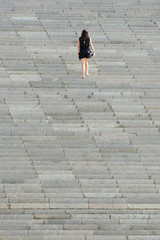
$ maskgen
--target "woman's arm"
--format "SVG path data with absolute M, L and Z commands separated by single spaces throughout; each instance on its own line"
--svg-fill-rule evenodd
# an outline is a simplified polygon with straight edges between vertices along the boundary
M 94 49 L 91 38 L 90 39 L 90 45 L 93 52 L 95 52 Z
M 80 41 L 78 39 L 78 55 L 80 51 Z

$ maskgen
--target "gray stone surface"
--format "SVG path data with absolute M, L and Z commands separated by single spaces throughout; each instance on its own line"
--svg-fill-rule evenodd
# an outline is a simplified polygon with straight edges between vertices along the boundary
M 159 240 L 160 232 L 159 228 L 160 220 L 160 146 L 160 59 L 159 55 L 160 51 L 160 2 L 156 0 L 78 0 L 30 0 L 26 1 L 8 0 L 1 0 L 0 5 L 0 240 L 7 240 L 110 240 Z M 81 80 L 81 66 L 77 54 L 77 48 L 78 38 L 84 28 L 88 29 L 93 41 L 96 54 L 95 58 L 89 60 L 89 77 Z

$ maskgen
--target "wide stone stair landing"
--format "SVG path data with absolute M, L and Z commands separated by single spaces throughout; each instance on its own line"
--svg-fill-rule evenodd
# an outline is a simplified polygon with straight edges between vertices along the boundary
M 0 0 L 0 7 L 0 183 L 0 240 L 160 240 L 160 93 L 160 43 L 160 2 L 156 0 L 91 0 L 55 0 L 29 0 L 25 1 L 11 0 Z M 81 78 L 81 67 L 77 55 L 77 48 L 78 38 L 84 28 L 88 29 L 93 41 L 96 55 L 89 63 L 90 76 L 83 80 Z

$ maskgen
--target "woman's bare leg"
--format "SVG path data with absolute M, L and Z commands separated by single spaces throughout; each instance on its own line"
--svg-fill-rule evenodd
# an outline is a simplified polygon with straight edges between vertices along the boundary
M 85 58 L 85 65 L 86 75 L 90 75 L 88 73 L 88 58 Z
M 85 77 L 85 58 L 83 58 L 81 59 L 82 73 L 82 77 Z
M 86 75 L 88 75 L 88 58 L 85 58 L 85 63 Z

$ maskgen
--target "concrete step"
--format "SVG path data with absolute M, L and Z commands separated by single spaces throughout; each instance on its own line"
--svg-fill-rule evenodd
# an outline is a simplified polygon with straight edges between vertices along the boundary
M 160 86 L 159 67 L 159 28 L 160 24 L 158 16 L 160 8 L 158 1 L 142 0 L 138 2 L 122 1 L 82 1 L 70 0 L 22 2 L 2 2 L 0 10 L 1 23 L 0 46 L 0 163 L 0 235 L 2 240 L 63 240 L 109 240 L 158 240 L 160 233 L 159 229 L 160 215 L 159 194 L 160 190 L 159 163 L 159 120 L 160 116 L 159 91 Z M 83 27 L 88 29 L 94 45 L 96 56 L 89 60 L 89 76 L 81 80 L 81 65 L 76 53 L 78 40 Z

